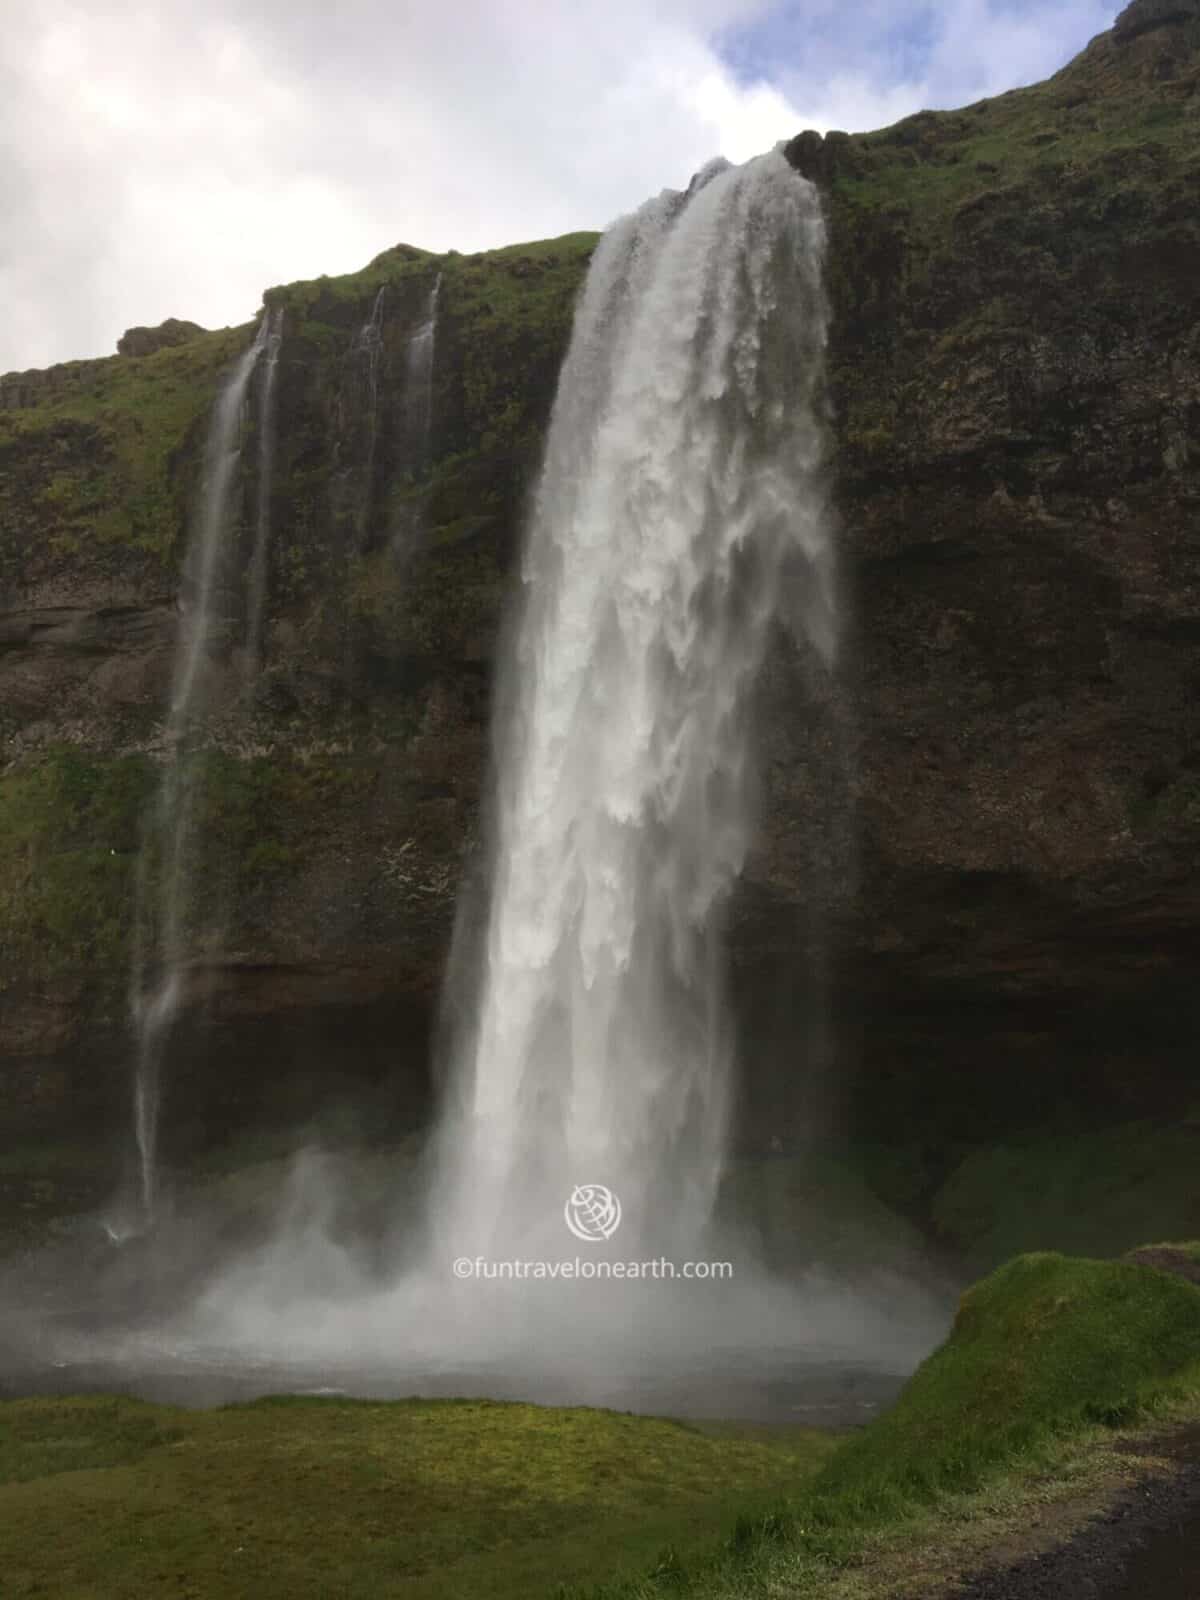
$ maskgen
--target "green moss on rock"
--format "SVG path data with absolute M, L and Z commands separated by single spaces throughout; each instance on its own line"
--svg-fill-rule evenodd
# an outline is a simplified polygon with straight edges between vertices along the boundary
M 66 746 L 48 750 L 38 762 L 9 770 L 0 780 L 0 990 L 28 978 L 49 979 L 73 969 L 102 980 L 125 963 L 132 915 L 134 866 L 141 815 L 155 782 L 152 766 L 144 756 L 128 754 L 105 759 Z

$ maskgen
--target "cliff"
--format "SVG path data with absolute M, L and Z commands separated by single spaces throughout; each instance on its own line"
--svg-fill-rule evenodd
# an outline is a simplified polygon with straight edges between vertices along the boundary
M 865 1139 L 909 1141 L 935 1176 L 982 1136 L 1092 1103 L 1110 1115 L 1186 1104 L 1198 1008 L 1193 975 L 1200 937 L 1200 476 L 1200 5 L 1140 0 L 1048 83 L 864 136 L 800 134 L 787 153 L 824 191 L 829 221 L 831 471 L 846 626 L 837 681 L 821 680 L 782 627 L 762 690 L 763 830 L 731 918 L 747 1072 L 742 1135 L 798 1142 L 835 1112 Z M 490 674 L 520 527 L 592 234 L 466 257 L 395 248 L 355 275 L 268 290 L 284 317 L 269 507 L 273 532 L 266 669 L 256 676 L 243 658 L 239 594 L 227 596 L 225 682 L 205 769 L 203 825 L 214 841 L 214 898 L 237 915 L 196 930 L 193 1009 L 207 1024 L 182 1038 L 169 1089 L 168 1134 L 185 1150 L 238 1122 L 305 1114 L 349 1074 L 402 1127 L 426 1105 L 430 1025 L 452 935 L 456 890 L 474 858 L 486 764 Z M 11 1140 L 120 1120 L 128 1093 L 123 994 L 139 817 L 161 756 L 167 672 L 179 611 L 179 559 L 197 491 L 205 424 L 221 374 L 252 335 L 248 326 L 0 381 L 0 1127 Z M 440 273 L 428 460 L 414 450 L 406 352 Z M 243 460 L 239 540 L 248 560 L 258 492 L 253 403 Z M 384 289 L 375 380 L 360 337 Z

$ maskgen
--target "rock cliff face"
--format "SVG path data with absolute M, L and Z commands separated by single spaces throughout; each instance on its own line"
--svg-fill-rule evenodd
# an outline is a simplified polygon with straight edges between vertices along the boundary
M 914 1142 L 932 1174 L 982 1135 L 1054 1112 L 1061 1104 L 1159 1108 L 1187 1098 L 1198 1011 L 1200 788 L 1200 6 L 1141 0 L 1048 83 L 864 136 L 801 134 L 788 155 L 823 188 L 829 214 L 831 489 L 840 530 L 846 634 L 836 683 L 819 679 L 783 627 L 762 688 L 762 831 L 730 921 L 747 1065 L 743 1136 L 799 1142 L 834 1111 L 864 1137 Z M 402 1125 L 426 1108 L 430 1029 L 452 936 L 456 893 L 474 858 L 487 761 L 488 689 L 521 520 L 592 235 L 464 258 L 396 248 L 357 275 L 268 291 L 284 315 L 270 502 L 273 533 L 266 668 L 257 676 L 244 658 L 241 596 L 227 596 L 224 698 L 213 714 L 202 818 L 233 918 L 196 929 L 194 1029 L 173 1067 L 166 1118 L 181 1151 L 254 1116 L 304 1115 L 349 1074 Z M 187 520 L 196 502 L 205 421 L 222 372 L 252 334 L 245 328 L 0 381 L 0 1126 L 11 1141 L 122 1117 L 127 1096 L 123 990 L 138 817 L 155 778 Z M 428 462 L 413 451 L 407 350 L 441 274 Z M 258 488 L 252 394 L 242 477 L 241 545 L 248 560 Z M 361 340 L 383 289 L 378 361 Z
M 883 1132 L 919 1122 L 964 1140 L 1072 1102 L 1194 1094 L 1200 838 L 1200 478 L 1200 298 L 1194 272 L 1200 158 L 1200 6 L 1139 1 L 1053 80 L 951 114 L 918 116 L 878 135 L 797 140 L 794 156 L 830 193 L 837 488 L 852 618 L 842 730 L 859 822 L 856 892 L 833 906 L 850 1011 L 865 1022 L 861 1115 Z M 780 744 L 769 840 L 818 793 L 819 779 L 781 713 L 789 689 L 768 720 Z M 777 849 L 762 853 L 762 880 L 782 896 L 817 878 L 810 865 L 784 880 Z

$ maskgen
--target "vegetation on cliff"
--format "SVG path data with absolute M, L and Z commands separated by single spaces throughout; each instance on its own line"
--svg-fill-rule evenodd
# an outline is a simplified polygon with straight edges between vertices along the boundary
M 120 754 L 103 761 L 68 746 L 49 750 L 39 762 L 7 773 L 0 783 L 0 993 L 26 974 L 44 982 L 68 969 L 90 981 L 105 985 L 128 958 L 128 929 L 132 921 L 134 863 L 140 839 L 140 819 L 152 792 L 153 778 L 149 762 L 138 754 Z
M 135 876 L 144 820 L 158 783 L 157 765 L 140 752 L 97 755 L 70 745 L 48 749 L 39 761 L 11 769 L 0 785 L 0 994 L 18 982 L 72 980 L 107 1000 L 122 991 L 127 980 L 135 911 Z M 198 955 L 218 932 L 231 904 L 238 904 L 240 925 L 252 924 L 256 897 L 298 865 L 346 796 L 370 787 L 378 774 L 372 765 L 348 765 L 296 754 L 238 758 L 215 748 L 183 757 L 197 767 L 194 847 L 207 862 L 190 915 Z M 159 865 L 148 856 L 143 863 L 151 887 Z
M 194 481 L 195 459 L 221 372 L 250 336 L 248 328 L 206 334 L 142 357 L 116 357 L 53 369 L 43 386 L 28 391 L 30 404 L 0 408 L 0 593 L 13 598 L 58 573 L 111 569 L 122 560 L 121 547 L 155 558 L 160 572 L 177 561 Z
M 831 227 L 830 285 L 835 331 L 832 371 L 844 471 L 872 475 L 911 472 L 940 433 L 952 456 L 971 449 L 970 411 L 981 400 L 994 409 L 989 465 L 1015 490 L 1023 489 L 1040 464 L 1065 476 L 1069 451 L 1090 411 L 1089 373 L 1136 328 L 1167 332 L 1177 327 L 1171 306 L 1200 242 L 1196 219 L 1200 183 L 1200 15 L 1181 5 L 1166 18 L 1105 33 L 1051 79 L 951 112 L 921 112 L 877 133 L 801 135 L 788 149 L 796 164 L 822 184 L 829 198 Z M 1063 410 L 1057 439 L 1029 426 L 1040 384 L 1054 383 Z M 989 383 L 998 363 L 1016 359 L 1007 392 Z M 1065 383 L 1053 370 L 1069 361 L 1083 382 Z M 882 382 L 860 382 L 864 359 Z
M 574 299 L 595 235 L 579 235 L 465 257 L 394 248 L 359 273 L 267 290 L 265 302 L 284 311 L 280 426 L 271 503 L 279 538 L 271 560 L 272 615 L 281 624 L 259 692 L 210 731 L 213 748 L 204 756 L 199 848 L 211 841 L 205 885 L 236 911 L 232 940 L 254 923 L 254 902 L 328 832 L 340 805 L 367 801 L 387 745 L 406 746 L 417 733 L 431 678 L 451 652 L 486 655 L 498 616 L 506 540 L 477 537 L 499 520 L 511 528 L 535 467 Z M 165 696 L 165 655 L 154 685 L 159 704 L 123 700 L 110 718 L 87 687 L 95 638 L 38 647 L 40 616 L 92 586 L 125 602 L 157 603 L 178 565 L 198 496 L 203 439 L 217 388 L 251 329 L 193 334 L 181 345 L 69 366 L 8 383 L 0 421 L 0 594 L 32 608 L 0 652 L 20 688 L 2 716 L 18 755 L 0 773 L 0 992 L 69 979 L 93 997 L 123 983 L 133 921 L 133 863 L 157 768 L 152 756 Z M 441 277 L 430 461 L 405 459 L 403 435 L 406 343 Z M 384 292 L 377 417 L 365 418 L 368 385 L 355 351 L 380 291 Z M 57 673 L 82 682 L 80 713 L 68 726 L 61 692 L 42 709 L 28 701 L 27 660 L 36 691 L 52 694 Z M 256 462 L 254 405 L 249 406 L 238 538 L 253 519 Z M 345 721 L 352 697 L 373 696 L 378 713 L 359 725 Z M 367 659 L 367 682 L 346 675 L 349 639 Z M 366 426 L 379 434 L 372 478 L 363 478 Z
M 359 273 L 269 289 L 263 301 L 284 310 L 284 365 L 303 374 L 314 427 L 288 433 L 276 498 L 293 520 L 289 545 L 300 541 L 305 527 L 329 518 L 326 491 L 344 361 L 381 288 L 387 295 L 394 358 L 437 276 L 442 278 L 440 333 L 446 359 L 440 362 L 432 521 L 441 527 L 510 510 L 538 453 L 540 435 L 569 328 L 572 302 L 597 235 L 580 234 L 468 256 L 437 256 L 402 245 L 386 252 Z M 221 377 L 252 334 L 245 326 L 211 333 L 197 330 L 181 344 L 0 379 L 0 593 L 20 594 L 42 577 L 101 565 L 105 546 L 126 546 L 157 558 L 161 572 L 176 567 L 195 494 L 203 432 Z

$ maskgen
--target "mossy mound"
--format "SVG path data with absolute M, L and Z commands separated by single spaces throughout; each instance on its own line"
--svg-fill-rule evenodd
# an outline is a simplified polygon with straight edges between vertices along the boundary
M 814 1487 L 818 1497 L 836 1499 L 840 1518 L 853 1509 L 865 1516 L 887 1515 L 947 1492 L 974 1489 L 991 1472 L 1053 1438 L 1097 1423 L 1117 1425 L 1134 1419 L 1191 1371 L 1200 1378 L 1200 1292 L 1185 1282 L 1131 1263 L 1105 1263 L 1043 1253 L 1019 1257 L 965 1293 L 949 1339 L 917 1372 L 893 1409 L 841 1451 Z
M 1200 1289 L 1174 1275 L 1131 1262 L 1097 1262 L 1045 1253 L 1018 1257 L 965 1293 L 949 1338 L 917 1371 L 890 1412 L 845 1441 L 786 1508 L 756 1524 L 741 1523 L 716 1559 L 690 1568 L 683 1561 L 640 1580 L 591 1591 L 596 1600 L 644 1600 L 667 1594 L 730 1600 L 753 1595 L 827 1593 L 838 1572 L 923 1518 L 929 1528 L 972 1493 L 1004 1481 L 1014 1491 L 1054 1466 L 1057 1454 L 1097 1429 L 1116 1429 L 1173 1407 L 1192 1417 L 1200 1410 Z M 1160 1247 L 1189 1253 L 1192 1246 Z
M 0 1578 L 5 1596 L 129 1597 L 168 1592 L 201 1597 L 299 1596 L 524 1597 L 553 1594 L 562 1579 L 592 1578 L 645 1564 L 665 1540 L 689 1551 L 709 1538 L 709 1528 L 741 1510 L 749 1512 L 813 1469 L 832 1446 L 822 1435 L 797 1432 L 774 1438 L 713 1437 L 671 1422 L 586 1410 L 554 1410 L 482 1401 L 373 1403 L 293 1398 L 191 1413 L 119 1399 L 21 1400 L 0 1404 Z

